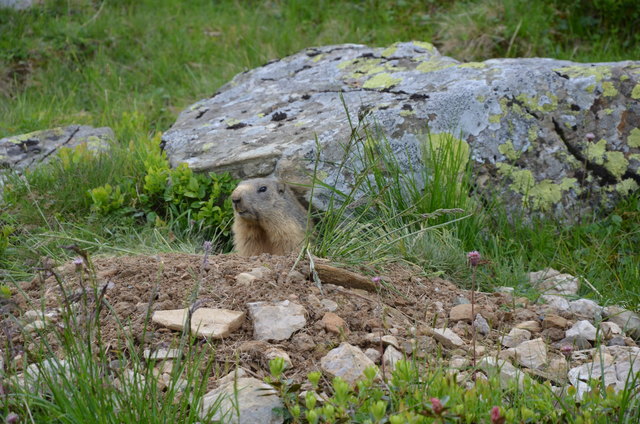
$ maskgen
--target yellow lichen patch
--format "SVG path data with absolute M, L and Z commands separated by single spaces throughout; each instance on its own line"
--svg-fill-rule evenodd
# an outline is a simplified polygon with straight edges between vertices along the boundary
M 418 71 L 427 73 L 428 72 L 432 72 L 455 66 L 453 63 L 445 62 L 437 58 L 433 58 L 426 61 L 421 62 L 416 68 Z
M 314 56 L 312 60 L 313 62 L 317 62 L 321 60 L 325 55 L 323 54 L 319 54 L 315 56 Z
M 531 142 L 535 141 L 538 137 L 538 129 L 536 125 L 532 126 L 528 129 L 528 140 Z
M 422 41 L 414 41 L 411 43 L 415 45 L 415 46 L 423 48 L 431 52 L 433 52 L 435 48 L 434 47 L 431 43 Z
M 507 142 L 498 146 L 498 151 L 510 160 L 514 161 L 518 159 L 520 157 L 521 153 L 521 152 L 516 151 L 511 141 L 507 141 Z
M 363 84 L 363 88 L 368 89 L 384 89 L 389 88 L 395 85 L 401 81 L 401 79 L 392 77 L 389 73 L 379 73 L 368 80 Z
M 627 143 L 629 147 L 636 148 L 640 148 L 640 128 L 635 128 L 630 131 L 628 138 L 627 136 Z
M 572 78 L 582 78 L 591 76 L 595 77 L 596 82 L 600 82 L 601 80 L 611 78 L 611 68 L 605 65 L 599 66 L 587 66 L 573 65 L 575 66 L 570 66 L 558 68 L 553 70 L 560 73 L 565 74 Z
M 478 95 L 477 97 L 476 95 L 476 100 L 481 103 L 484 103 L 486 99 L 487 98 L 483 95 Z
M 617 95 L 618 91 L 615 87 L 611 81 L 607 81 L 602 84 L 603 90 L 603 95 L 606 97 L 613 97 Z
M 625 81 L 631 78 L 627 75 L 623 75 L 621 76 L 620 77 L 620 81 Z
M 626 178 L 628 179 L 624 179 L 615 185 L 614 188 L 617 192 L 624 196 L 628 195 L 638 190 L 639 186 L 636 181 L 630 178 Z
M 411 110 L 401 110 L 399 114 L 404 117 L 416 115 L 415 111 Z
M 590 85 L 586 87 L 585 90 L 590 93 L 593 93 L 595 89 L 595 85 Z
M 397 50 L 397 46 L 395 44 L 391 46 L 382 51 L 381 55 L 384 57 L 390 57 L 394 55 Z
M 538 210 L 545 211 L 555 204 L 561 201 L 563 192 L 575 187 L 578 179 L 572 178 L 564 178 L 561 183 L 557 184 L 547 179 L 544 180 L 532 187 L 528 195 L 528 199 L 533 209 Z
M 622 152 L 614 151 L 612 152 L 605 152 L 605 161 L 604 165 L 607 170 L 618 180 L 627 170 L 629 163 Z
M 489 122 L 492 123 L 499 123 L 501 119 L 502 115 L 500 114 L 489 115 Z
M 586 150 L 586 155 L 588 160 L 597 164 L 602 165 L 604 164 L 604 156 L 606 149 L 606 140 L 602 139 L 596 143 L 588 143 Z
M 548 210 L 553 205 L 561 201 L 563 192 L 577 188 L 577 179 L 573 178 L 564 178 L 559 184 L 546 179 L 536 184 L 532 171 L 519 169 L 511 165 L 503 163 L 496 164 L 500 174 L 508 177 L 512 181 L 509 187 L 511 190 L 522 195 L 522 200 L 523 206 L 542 211 Z
M 480 69 L 486 68 L 488 66 L 484 63 L 480 62 L 467 62 L 469 63 L 465 63 L 458 65 L 459 68 L 463 68 Z
M 201 150 L 204 152 L 206 152 L 211 149 L 214 145 L 215 144 L 211 142 L 207 142 L 209 143 L 206 143 L 201 146 Z
M 557 109 L 558 103 L 557 96 L 550 93 L 546 93 L 546 96 L 549 101 L 544 101 L 541 105 L 541 99 L 537 96 L 528 96 L 524 94 L 520 94 L 515 98 L 525 105 L 528 109 L 546 112 L 553 111 Z
M 631 96 L 634 99 L 640 99 L 640 83 L 639 83 L 635 85 L 632 91 Z
M 603 110 L 606 115 L 611 115 L 614 111 L 614 110 L 610 108 L 607 108 L 603 109 Z

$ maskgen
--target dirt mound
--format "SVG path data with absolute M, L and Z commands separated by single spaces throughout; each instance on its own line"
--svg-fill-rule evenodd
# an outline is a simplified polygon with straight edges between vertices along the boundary
M 309 263 L 305 261 L 296 262 L 294 257 L 282 257 L 267 255 L 249 258 L 232 255 L 210 256 L 204 265 L 202 256 L 185 254 L 164 254 L 151 256 L 98 257 L 94 259 L 96 283 L 105 288 L 105 299 L 110 307 L 105 309 L 102 318 L 102 337 L 107 346 L 122 346 L 122 326 L 130 332 L 141 348 L 169 347 L 175 344 L 180 332 L 158 327 L 149 321 L 150 312 L 191 307 L 197 302 L 198 307 L 221 308 L 248 312 L 248 302 L 289 300 L 304 306 L 308 325 L 288 339 L 273 345 L 288 352 L 293 364 L 288 376 L 301 379 L 310 371 L 319 369 L 320 358 L 343 341 L 362 347 L 381 348 L 381 344 L 366 338 L 367 334 L 377 331 L 395 335 L 402 343 L 415 342 L 416 335 L 411 330 L 422 326 L 447 327 L 450 309 L 464 297 L 470 300 L 470 293 L 445 280 L 424 278 L 416 271 L 403 266 L 392 267 L 380 279 L 379 290 L 374 293 L 322 283 L 321 290 L 309 277 Z M 246 347 L 253 338 L 252 320 L 247 318 L 241 328 L 225 339 L 210 341 L 215 347 L 217 360 L 221 366 L 237 363 L 259 376 L 264 376 L 269 367 Z M 490 343 L 512 325 L 514 320 L 536 316 L 532 311 L 516 307 L 510 295 L 480 293 L 475 295 L 477 308 L 489 322 L 493 331 L 483 343 Z M 64 302 L 61 286 L 53 274 L 43 278 L 37 278 L 23 285 L 25 296 L 16 296 L 21 310 L 39 310 L 43 298 L 46 309 L 59 308 Z M 77 272 L 80 265 L 69 263 L 56 269 L 68 296 L 78 295 L 89 282 L 87 272 Z M 349 331 L 338 334 L 327 332 L 321 320 L 327 311 L 325 305 L 328 299 L 338 305 L 333 312 L 345 320 Z M 263 276 L 249 283 L 237 282 L 236 276 L 262 266 Z M 458 334 L 469 340 L 471 327 L 468 323 L 460 321 L 455 325 L 448 324 Z M 422 348 L 424 357 L 438 348 L 431 338 Z M 21 334 L 15 333 L 14 344 L 24 343 Z M 499 308 L 510 304 L 511 308 Z

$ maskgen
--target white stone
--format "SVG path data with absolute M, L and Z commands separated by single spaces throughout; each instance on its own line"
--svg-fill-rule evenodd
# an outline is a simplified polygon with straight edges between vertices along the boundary
M 490 327 L 486 319 L 480 314 L 476 314 L 476 317 L 473 323 L 473 327 L 481 334 L 484 335 L 488 335 L 490 332 Z
M 573 314 L 578 318 L 583 319 L 587 319 L 593 321 L 597 320 L 597 321 L 601 320 L 602 316 L 602 309 L 597 303 L 592 300 L 588 299 L 580 299 L 573 301 L 569 302 L 569 311 Z
M 428 335 L 430 335 L 446 348 L 453 349 L 458 348 L 464 346 L 464 341 L 455 333 L 451 330 L 447 328 L 442 328 L 440 329 L 428 329 L 427 331 Z
M 264 352 L 264 356 L 267 362 L 273 359 L 278 358 L 283 358 L 285 365 L 285 369 L 292 368 L 292 363 L 291 358 L 287 352 L 281 349 L 274 347 L 268 349 Z
M 534 272 L 529 272 L 529 281 L 532 285 L 536 285 L 545 280 L 556 276 L 560 274 L 560 272 L 552 268 L 547 268 L 540 271 Z
M 523 386 L 524 378 L 524 373 L 513 366 L 509 361 L 496 359 L 495 357 L 484 357 L 477 364 L 478 368 L 484 371 L 489 376 L 498 376 L 501 386 L 505 387 L 511 384 L 515 380 L 520 388 Z
M 367 348 L 364 352 L 364 353 L 372 362 L 377 363 L 380 361 L 381 357 L 380 351 L 377 349 L 371 348 Z
M 241 327 L 244 321 L 244 312 L 235 311 L 224 309 L 200 308 L 193 313 L 191 320 L 191 333 L 195 334 L 199 337 L 217 339 L 227 337 L 234 331 Z M 188 314 L 188 309 L 180 309 L 176 310 L 155 311 L 152 316 L 152 321 L 157 324 L 172 329 L 182 331 L 184 328 Z
M 586 320 L 582 320 L 575 323 L 571 328 L 566 331 L 566 337 L 572 337 L 579 336 L 583 337 L 587 340 L 591 341 L 595 341 L 597 332 L 595 327 L 590 322 Z
M 266 302 L 256 302 L 247 304 L 254 326 L 254 338 L 257 340 L 286 340 L 296 331 L 302 329 L 306 325 L 305 310 L 301 305 L 286 300 L 278 303 Z
M 533 340 L 523 342 L 515 347 L 516 359 L 521 366 L 533 369 L 538 369 L 547 363 L 547 345 L 541 337 Z
M 611 306 L 604 309 L 604 314 L 608 319 L 608 320 L 617 324 L 621 327 L 626 334 L 636 339 L 640 339 L 640 315 L 616 306 Z
M 235 279 L 237 284 L 242 285 L 249 285 L 259 278 L 258 277 L 252 274 L 247 272 L 244 272 L 237 275 L 236 275 Z
M 515 347 L 519 345 L 519 344 L 523 342 L 531 339 L 531 332 L 527 330 L 518 328 L 513 328 L 507 335 L 502 338 L 502 345 L 506 347 Z
M 343 341 L 338 348 L 336 348 L 327 353 L 321 360 L 321 367 L 323 371 L 332 377 L 340 377 L 349 383 L 353 384 L 363 377 L 363 371 L 369 367 L 375 366 L 372 360 L 365 355 L 359 348 Z
M 619 325 L 613 322 L 600 322 L 599 327 L 600 331 L 605 338 L 605 339 L 609 339 L 614 336 L 622 334 L 622 330 Z
M 218 410 L 213 414 L 212 421 L 218 421 L 237 424 L 254 424 L 258 423 L 271 424 L 278 424 L 283 423 L 283 415 L 278 411 L 284 405 L 271 386 L 255 378 L 239 378 L 235 381 L 230 381 L 211 391 L 203 397 L 200 417 L 204 419 L 206 415 L 212 407 L 219 406 Z
M 382 360 L 386 370 L 389 372 L 393 371 L 397 362 L 404 359 L 404 355 L 390 344 L 386 349 L 383 355 Z
M 392 346 L 399 350 L 400 346 L 398 340 L 395 336 L 390 335 L 386 335 L 381 337 L 384 346 Z
M 578 293 L 580 282 L 578 278 L 568 274 L 560 274 L 555 270 L 549 269 L 535 273 L 530 273 L 530 283 L 541 292 L 548 294 L 571 295 L 575 295 Z
M 43 330 L 46 326 L 45 322 L 40 320 L 36 320 L 28 324 L 23 327 L 23 331 L 26 333 L 31 333 L 35 332 L 39 330 Z
M 569 310 L 569 303 L 566 298 L 556 295 L 550 294 L 540 296 L 540 298 L 547 307 L 554 309 L 560 312 L 565 312 Z
M 468 367 L 470 363 L 469 359 L 461 356 L 452 356 L 450 360 L 449 361 L 449 367 L 456 369 L 463 369 Z
M 331 312 L 335 312 L 338 308 L 338 304 L 334 301 L 329 299 L 322 299 L 320 302 L 324 310 Z
M 152 351 L 149 349 L 145 349 L 143 352 L 143 357 L 148 360 L 152 359 L 155 360 L 165 360 L 178 358 L 182 358 L 182 350 L 178 349 L 166 349 L 163 348 Z

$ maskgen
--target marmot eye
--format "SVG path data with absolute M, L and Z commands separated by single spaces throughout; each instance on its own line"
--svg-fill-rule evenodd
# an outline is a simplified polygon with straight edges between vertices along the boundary
M 267 191 L 267 187 L 265 186 L 261 186 L 260 188 L 259 186 L 258 192 L 265 192 Z

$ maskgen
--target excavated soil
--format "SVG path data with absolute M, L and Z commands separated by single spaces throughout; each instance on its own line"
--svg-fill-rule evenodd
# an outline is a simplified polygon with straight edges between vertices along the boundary
M 272 344 L 289 353 L 293 364 L 287 375 L 298 380 L 313 370 L 319 369 L 320 358 L 343 341 L 365 348 L 381 348 L 380 344 L 367 342 L 364 335 L 376 331 L 395 335 L 401 342 L 416 338 L 424 343 L 414 354 L 427 357 L 439 348 L 432 338 L 411 335 L 412 328 L 448 326 L 465 339 L 470 340 L 470 324 L 460 322 L 455 325 L 447 322 L 449 311 L 457 297 L 471 298 L 470 293 L 445 280 L 424 278 L 418 271 L 402 266 L 394 266 L 381 276 L 384 283 L 376 293 L 324 284 L 321 291 L 309 277 L 309 263 L 303 260 L 295 265 L 295 258 L 265 255 L 250 258 L 228 255 L 210 256 L 203 267 L 203 255 L 177 254 L 163 254 L 152 256 L 94 257 L 98 287 L 103 287 L 107 306 L 101 314 L 103 343 L 114 348 L 114 358 L 121 347 L 123 327 L 132 334 L 139 348 L 173 347 L 180 336 L 179 332 L 160 327 L 148 321 L 151 311 L 196 307 L 222 308 L 246 312 L 246 318 L 242 327 L 223 340 L 197 341 L 197 343 L 211 343 L 215 348 L 215 360 L 220 369 L 227 369 L 238 363 L 257 376 L 263 377 L 269 368 L 259 354 L 262 349 L 251 349 L 249 341 L 253 340 L 253 329 L 247 306 L 247 302 L 288 300 L 301 304 L 307 311 L 307 325 L 288 340 Z M 79 273 L 75 264 L 69 263 L 54 269 L 60 278 L 55 278 L 51 272 L 22 285 L 25 294 L 14 296 L 21 311 L 40 310 L 43 303 L 48 310 L 60 307 L 66 302 L 59 281 L 63 281 L 67 303 L 77 300 L 90 280 L 86 272 Z M 483 344 L 493 344 L 499 334 L 506 334 L 514 322 L 536 317 L 533 311 L 516 307 L 510 295 L 476 293 L 476 307 L 489 322 L 493 331 Z M 348 325 L 349 333 L 335 334 L 326 332 L 321 320 L 326 311 L 320 302 L 324 299 L 330 299 L 339 305 L 335 311 Z M 236 282 L 236 275 L 262 266 L 270 270 L 265 277 L 246 285 Z M 14 348 L 19 349 L 25 342 L 21 333 L 17 330 L 12 336 Z

